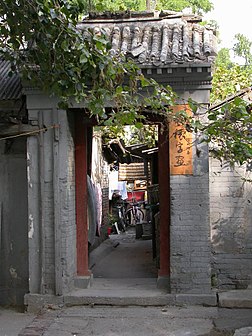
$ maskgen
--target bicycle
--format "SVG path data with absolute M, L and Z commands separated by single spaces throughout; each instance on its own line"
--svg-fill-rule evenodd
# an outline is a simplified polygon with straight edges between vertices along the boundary
M 144 213 L 141 208 L 141 203 L 145 203 L 143 202 L 137 202 L 133 200 L 133 202 L 128 202 L 128 205 L 131 207 L 127 209 L 125 213 L 125 220 L 127 224 L 125 225 L 130 226 L 135 226 L 135 225 L 140 223 L 143 222 L 144 218 Z
M 120 231 L 125 232 L 126 230 L 126 224 L 127 224 L 125 220 L 125 211 L 124 204 L 118 204 L 113 207 L 113 208 L 116 212 L 116 216 L 118 220 L 118 227 Z
M 114 193 L 112 199 L 113 199 L 112 212 L 112 213 L 116 219 L 119 231 L 124 232 L 126 231 L 125 210 L 126 212 L 125 206 L 125 202 L 121 199 L 121 195 L 117 194 L 119 193 Z

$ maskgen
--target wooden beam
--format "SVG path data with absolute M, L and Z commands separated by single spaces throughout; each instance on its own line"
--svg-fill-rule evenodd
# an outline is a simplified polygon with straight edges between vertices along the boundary
M 170 274 L 170 183 L 169 144 L 169 135 L 168 128 L 161 130 L 161 127 L 159 127 L 159 152 L 158 154 L 159 158 L 158 162 L 159 168 L 159 189 L 160 211 L 160 262 L 159 277 L 164 277 L 169 278 Z
M 82 118 L 82 114 L 76 114 L 75 127 L 75 174 L 76 196 L 76 216 L 77 238 L 77 276 L 89 276 L 90 274 L 88 267 L 88 236 L 87 213 L 87 127 L 84 123 Z

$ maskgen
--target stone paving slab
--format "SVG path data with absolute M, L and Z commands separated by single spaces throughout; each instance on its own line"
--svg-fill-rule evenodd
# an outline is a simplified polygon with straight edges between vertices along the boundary
M 130 307 L 126 308 L 120 307 L 98 307 L 94 306 L 93 308 L 87 307 L 75 307 L 65 310 L 50 326 L 43 336 L 63 336 L 76 335 L 117 336 L 130 336 L 134 335 L 141 336 L 159 336 L 163 335 L 170 336 L 197 336 L 204 335 L 211 331 L 213 327 L 211 319 L 204 313 L 198 309 L 194 312 L 183 308 L 171 308 L 167 309 L 159 307 L 150 307 L 146 308 L 140 307 Z
M 18 310 L 4 308 L 0 307 L 0 336 L 17 336 L 19 331 L 27 325 L 31 323 L 35 317 L 35 315 L 17 311 Z
M 247 289 L 245 290 L 232 290 L 224 292 L 220 292 L 218 293 L 219 301 L 219 305 L 220 307 L 233 308 L 252 308 L 252 289 Z
M 235 336 L 252 336 L 252 327 L 245 327 L 247 328 L 242 328 L 236 331 L 234 335 Z
M 48 330 L 50 326 L 60 314 L 60 309 L 52 310 L 48 309 L 48 310 L 42 312 L 38 314 L 30 324 L 24 328 L 19 332 L 18 336 L 42 336 Z
M 19 336 L 91 336 L 154 336 L 233 336 L 236 328 L 241 321 L 246 325 L 251 321 L 251 310 L 247 309 L 229 309 L 213 307 L 192 306 L 174 307 L 116 307 L 91 305 L 83 307 L 84 306 L 66 308 L 58 310 L 48 309 L 37 317 L 32 323 L 19 334 Z M 236 331 L 235 336 L 252 336 L 250 332 L 252 328 L 247 327 Z

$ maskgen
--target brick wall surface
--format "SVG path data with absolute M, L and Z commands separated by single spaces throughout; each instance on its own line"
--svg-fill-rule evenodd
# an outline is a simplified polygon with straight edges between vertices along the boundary
M 27 190 L 27 178 L 26 155 L 26 137 L 21 137 L 11 141 L 0 141 L 0 184 L 1 188 L 0 197 L 0 285 L 0 305 L 13 306 L 17 305 L 22 307 L 24 294 L 29 291 L 28 254 L 28 233 Z
M 171 180 L 171 199 L 172 197 L 171 214 L 171 286 L 172 292 L 188 292 L 205 293 L 209 291 L 210 287 L 210 258 L 209 235 L 209 218 L 208 214 L 209 210 L 208 187 L 208 175 L 206 174 L 199 177 L 190 176 L 174 176 Z
M 43 260 L 44 264 L 42 268 L 42 290 L 44 294 L 55 294 L 55 238 L 54 231 L 55 233 L 54 222 L 54 173 L 53 169 L 54 165 L 54 156 L 53 149 L 54 133 L 54 129 L 50 129 L 40 138 L 40 144 L 42 148 L 39 152 L 39 168 L 41 173 L 40 176 L 42 205 L 41 216 L 41 224 L 43 233 L 40 239 L 43 252 Z M 53 123 L 53 111 L 49 109 L 39 112 L 45 126 L 50 127 Z
M 210 239 L 209 216 L 209 184 L 208 161 L 208 152 L 206 146 L 199 146 L 198 149 L 201 153 L 200 157 L 194 154 L 193 175 L 181 175 L 171 176 L 171 291 L 178 293 L 208 293 L 211 289 L 210 264 Z
M 76 230 L 75 207 L 75 198 L 74 139 L 73 135 L 74 123 L 73 116 L 67 115 L 66 111 L 60 111 L 49 109 L 47 110 L 32 111 L 33 117 L 43 121 L 43 127 L 49 127 L 54 124 L 56 119 L 60 126 L 59 129 L 50 129 L 39 137 L 39 141 L 35 141 L 36 137 L 29 140 L 28 151 L 28 161 L 30 181 L 29 186 L 29 215 L 33 218 L 34 234 L 29 238 L 30 278 L 30 293 L 36 293 L 47 294 L 64 293 L 69 292 L 73 287 L 74 278 L 76 274 Z M 32 252 L 37 250 L 37 256 Z
M 55 286 L 55 261 L 54 238 L 54 218 L 53 213 L 54 209 L 53 194 L 53 187 L 52 182 L 44 183 L 44 237 L 42 238 L 44 241 L 44 258 L 45 266 L 43 270 L 44 271 L 43 278 L 44 279 L 43 284 L 43 290 L 45 294 L 54 294 Z
M 212 254 L 212 281 L 213 285 L 220 289 L 227 289 L 246 288 L 251 281 L 252 277 L 252 208 L 251 204 L 252 200 L 252 186 L 251 182 L 246 182 L 241 178 L 245 177 L 251 179 L 251 174 L 246 167 L 232 169 L 228 164 L 220 165 L 219 161 L 212 159 L 210 161 L 210 214 L 211 232 Z
M 74 119 L 72 114 L 67 115 L 62 113 L 61 118 L 60 151 L 60 189 L 61 211 L 61 235 L 62 241 L 61 252 L 62 250 L 61 258 L 62 266 L 63 288 L 63 292 L 68 292 L 74 287 L 74 278 L 76 274 L 76 225 L 75 202 L 75 160 L 74 156 L 75 152 L 74 137 Z
M 105 227 L 108 223 L 109 205 L 109 188 L 107 187 L 102 189 L 102 225 L 105 225 Z

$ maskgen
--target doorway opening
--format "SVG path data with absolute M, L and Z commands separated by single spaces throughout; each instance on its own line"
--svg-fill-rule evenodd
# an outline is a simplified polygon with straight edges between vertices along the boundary
M 146 179 L 135 179 L 129 183 L 131 190 L 127 189 L 127 180 L 117 182 L 125 182 L 127 197 L 122 200 L 128 203 L 124 211 L 128 215 L 123 217 L 124 227 L 120 223 L 119 204 L 113 204 L 113 200 L 108 200 L 107 206 L 99 207 L 103 210 L 100 216 L 102 225 L 92 229 L 90 223 L 95 215 L 95 211 L 91 208 L 95 205 L 99 205 L 98 198 L 90 204 L 88 193 L 90 180 L 94 185 L 94 175 L 99 175 L 99 169 L 104 174 L 106 170 L 103 165 L 98 169 L 92 169 L 92 163 L 94 162 L 92 145 L 94 136 L 93 125 L 88 125 L 80 113 L 76 117 L 76 199 L 77 241 L 77 272 L 79 276 L 89 276 L 91 270 L 95 279 L 122 278 L 130 278 L 143 277 L 157 279 L 165 280 L 165 287 L 168 287 L 170 269 L 169 260 L 169 153 L 168 138 L 164 131 L 158 133 L 158 139 L 155 149 L 136 148 L 146 155 L 153 156 L 152 162 L 143 163 Z M 91 231 L 106 237 L 111 242 L 113 254 L 108 255 L 108 248 L 102 251 L 95 263 L 90 262 L 91 254 L 98 254 L 99 246 L 95 248 L 90 240 Z M 103 202 L 105 197 L 109 197 L 109 187 L 105 193 L 102 187 L 100 197 Z M 156 204 L 150 203 L 152 190 L 152 199 L 156 191 Z M 143 218 L 134 219 L 134 210 Z M 117 208 L 117 218 L 115 218 L 112 207 Z M 100 212 L 96 210 L 96 219 Z M 151 167 L 149 177 L 148 166 Z M 116 260 L 111 260 L 114 255 Z M 109 163 L 107 169 L 111 169 Z M 132 265 L 138 265 L 135 269 Z

